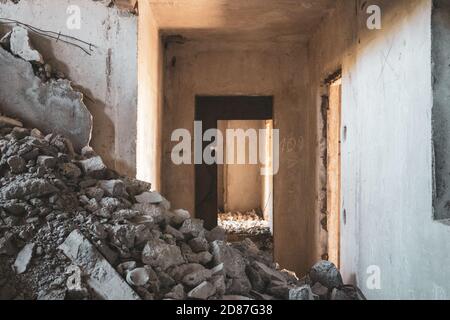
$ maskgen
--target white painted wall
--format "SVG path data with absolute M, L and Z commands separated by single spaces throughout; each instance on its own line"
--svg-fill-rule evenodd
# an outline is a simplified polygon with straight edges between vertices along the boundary
M 345 281 L 355 281 L 370 299 L 450 299 L 450 271 L 447 267 L 450 262 L 450 227 L 434 221 L 432 213 L 432 171 L 431 120 L 432 97 L 431 76 L 431 0 L 374 1 L 381 6 L 383 14 L 383 30 L 370 31 L 365 28 L 366 13 L 361 10 L 358 14 L 358 26 L 345 22 L 354 20 L 354 7 L 344 0 L 339 2 L 337 16 L 326 20 L 310 44 L 310 56 L 314 58 L 312 74 L 316 81 L 343 65 L 343 126 L 347 126 L 347 137 L 342 144 L 342 207 L 346 210 L 347 222 L 342 224 L 342 265 Z M 381 290 L 371 290 L 366 286 L 368 266 L 379 266 L 381 273 Z M 325 40 L 335 37 L 336 30 L 345 33 L 345 37 L 335 38 L 333 45 Z

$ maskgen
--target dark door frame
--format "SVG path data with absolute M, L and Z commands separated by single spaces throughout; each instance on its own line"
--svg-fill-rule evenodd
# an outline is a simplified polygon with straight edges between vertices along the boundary
M 217 129 L 219 120 L 273 120 L 273 96 L 195 96 L 195 121 L 202 121 L 202 135 L 209 129 Z M 197 218 L 204 220 L 205 228 L 211 229 L 217 226 L 218 205 L 217 184 L 217 164 L 210 165 L 204 164 L 195 165 L 195 214 Z M 202 153 L 205 148 L 211 142 L 203 142 Z

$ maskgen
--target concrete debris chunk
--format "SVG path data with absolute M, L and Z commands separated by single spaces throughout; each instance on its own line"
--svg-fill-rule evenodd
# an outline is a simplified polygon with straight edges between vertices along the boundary
M 27 269 L 29 264 L 30 263 L 33 256 L 35 245 L 34 243 L 29 243 L 31 244 L 26 244 L 22 250 L 19 253 L 14 263 L 14 269 L 17 274 L 21 274 L 25 272 L 26 272 Z
M 223 263 L 224 269 L 225 274 L 231 278 L 239 278 L 245 275 L 246 262 L 238 250 L 235 249 L 226 243 L 221 241 L 214 241 L 212 244 L 212 252 L 214 259 L 214 263 L 217 265 Z
M 128 272 L 127 271 L 126 279 L 129 284 L 133 286 L 143 286 L 147 284 L 150 279 L 149 275 L 146 269 L 144 268 L 137 268 Z
M 155 192 L 143 192 L 142 194 L 138 195 L 135 196 L 135 198 L 138 203 L 144 203 L 142 204 L 148 203 L 153 204 L 157 204 L 161 203 L 164 199 L 159 193 Z
M 142 259 L 143 263 L 147 264 L 153 267 L 159 267 L 163 270 L 165 270 L 172 266 L 183 264 L 185 261 L 178 246 L 169 244 L 160 239 L 153 239 L 148 241 L 142 252 Z M 160 257 L 164 257 L 163 259 Z
M 343 287 L 343 282 L 342 277 L 339 271 L 333 263 L 328 261 L 320 261 L 312 267 L 310 271 L 309 276 L 313 284 L 317 282 L 321 283 L 321 284 L 329 289 L 338 288 Z
M 10 48 L 13 54 L 18 56 L 27 61 L 32 61 L 42 63 L 44 62 L 42 57 L 40 53 L 36 50 L 31 47 L 30 40 L 28 35 L 28 31 L 24 28 L 20 26 L 15 26 L 12 30 L 10 37 Z
M 309 285 L 305 285 L 300 287 L 294 288 L 289 290 L 289 300 L 314 300 L 313 294 L 311 289 Z
M 108 196 L 115 197 L 119 197 L 126 196 L 126 188 L 124 183 L 120 180 L 101 180 L 103 181 L 99 181 L 99 187 L 104 190 L 104 191 Z
M 190 291 L 187 296 L 192 299 L 196 299 L 205 300 L 212 296 L 216 293 L 216 288 L 209 282 L 205 281 Z
M 88 276 L 87 283 L 93 289 L 97 295 L 106 300 L 140 300 L 139 296 L 129 286 L 86 238 L 81 233 L 79 230 L 74 230 L 66 239 L 60 247 L 64 254 Z
M 86 175 L 91 176 L 95 178 L 103 178 L 106 172 L 107 168 L 104 163 L 101 157 L 99 156 L 95 156 L 97 157 L 90 158 L 79 162 L 83 170 Z
M 176 226 L 183 224 L 183 222 L 191 217 L 189 212 L 187 210 L 179 209 L 178 209 L 173 211 L 173 215 L 171 217 L 171 223 Z

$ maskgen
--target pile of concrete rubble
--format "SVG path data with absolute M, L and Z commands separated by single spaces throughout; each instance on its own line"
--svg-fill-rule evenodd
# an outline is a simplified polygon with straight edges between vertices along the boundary
M 57 134 L 43 135 L 38 129 L 24 129 L 19 121 L 0 116 L 0 299 L 123 299 L 127 300 L 148 299 L 288 299 L 301 300 L 324 299 L 358 299 L 360 295 L 355 287 L 344 286 L 338 270 L 330 263 L 323 261 L 314 266 L 309 275 L 300 281 L 293 273 L 278 269 L 269 254 L 263 252 L 249 239 L 233 244 L 226 243 L 224 230 L 218 227 L 210 231 L 204 229 L 202 221 L 191 217 L 188 211 L 171 209 L 170 203 L 159 194 L 150 190 L 150 184 L 122 177 L 106 167 L 100 157 L 89 147 L 85 147 L 80 155 L 75 153 L 69 140 Z

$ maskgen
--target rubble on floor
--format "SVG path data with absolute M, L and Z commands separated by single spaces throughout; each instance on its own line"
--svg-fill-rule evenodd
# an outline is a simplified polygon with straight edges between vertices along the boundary
M 30 130 L 16 125 L 21 123 L 5 117 L 0 118 L 0 299 L 124 299 L 128 300 L 147 299 L 287 299 L 300 300 L 323 299 L 359 299 L 358 289 L 344 286 L 338 270 L 331 264 L 323 261 L 313 268 L 311 275 L 300 280 L 291 272 L 279 270 L 269 254 L 262 251 L 249 239 L 231 244 L 225 241 L 225 231 L 219 227 L 211 231 L 203 229 L 203 221 L 192 218 L 186 210 L 172 210 L 168 201 L 158 193 L 152 192 L 150 184 L 122 177 L 107 168 L 90 147 L 84 148 L 81 155 L 74 153 L 70 141 L 57 134 L 42 135 L 37 129 Z
M 270 233 L 270 229 L 268 221 L 264 220 L 261 216 L 257 214 L 255 210 L 254 210 L 243 213 L 239 212 L 218 213 L 218 225 L 225 229 L 229 233 L 240 234 L 257 235 L 266 233 Z
M 227 235 L 227 240 L 231 242 L 236 242 L 241 241 L 246 238 L 248 238 L 255 242 L 260 249 L 268 253 L 272 254 L 273 250 L 273 237 L 269 226 L 269 222 L 265 220 L 262 216 L 257 214 L 255 210 L 252 210 L 244 213 L 238 212 L 218 213 L 218 225 L 226 231 Z

